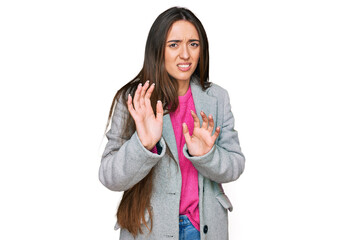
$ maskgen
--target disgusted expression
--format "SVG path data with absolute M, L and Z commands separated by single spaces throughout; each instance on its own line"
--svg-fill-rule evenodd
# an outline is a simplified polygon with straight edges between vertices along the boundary
M 170 75 L 178 81 L 189 81 L 191 76 L 195 70 L 197 66 L 199 60 L 200 50 L 200 44 L 199 35 L 194 25 L 186 20 L 180 20 L 173 23 L 169 31 L 166 39 L 165 58 L 165 68 L 169 75 Z

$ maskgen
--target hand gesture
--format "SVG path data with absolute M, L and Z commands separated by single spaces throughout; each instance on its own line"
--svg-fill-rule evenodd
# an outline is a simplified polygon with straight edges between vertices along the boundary
M 128 102 L 127 100 L 128 109 L 131 115 L 135 122 L 137 134 L 143 146 L 149 150 L 153 148 L 160 139 L 162 135 L 163 117 L 163 109 L 161 101 L 158 101 L 156 107 L 156 117 L 152 108 L 150 98 L 155 86 L 152 84 L 149 88 L 149 81 L 146 81 L 143 87 L 141 83 L 140 83 L 136 90 L 132 105 L 132 98 L 130 94 L 128 97 Z
M 214 122 L 212 116 L 207 117 L 205 113 L 201 111 L 201 115 L 203 122 L 201 128 L 199 119 L 195 113 L 191 110 L 191 114 L 194 120 L 194 127 L 193 134 L 191 137 L 186 123 L 183 123 L 183 132 L 188 150 L 189 154 L 193 156 L 201 156 L 209 152 L 213 146 L 216 140 L 220 133 L 220 127 L 217 127 L 214 134 L 212 136 L 212 132 L 214 127 Z

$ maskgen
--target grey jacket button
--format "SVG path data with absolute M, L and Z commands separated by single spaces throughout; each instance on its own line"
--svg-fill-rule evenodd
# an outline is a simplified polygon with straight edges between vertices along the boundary
M 206 224 L 203 229 L 203 232 L 206 234 L 208 231 L 208 226 Z

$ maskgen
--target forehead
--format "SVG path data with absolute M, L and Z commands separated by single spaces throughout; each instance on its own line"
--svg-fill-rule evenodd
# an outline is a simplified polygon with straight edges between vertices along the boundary
M 180 20 L 173 23 L 170 28 L 167 35 L 167 40 L 176 39 L 180 40 L 185 39 L 199 39 L 199 36 L 197 30 L 193 24 L 188 21 L 184 20 Z

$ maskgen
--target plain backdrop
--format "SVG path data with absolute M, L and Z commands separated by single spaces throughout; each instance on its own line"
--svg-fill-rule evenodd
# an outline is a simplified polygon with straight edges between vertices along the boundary
M 263 0 L 227 1 L 115 1 L 101 0 L 23 1 L 0 1 L 0 161 L 0 239 L 118 239 L 119 233 L 113 230 L 115 214 L 122 193 L 109 191 L 98 181 L 98 170 L 106 139 L 103 135 L 110 105 L 116 91 L 137 74 L 142 66 L 146 37 L 155 18 L 163 11 L 172 6 L 183 6 L 192 10 L 204 24 L 210 43 L 210 80 L 228 90 L 242 149 L 246 157 L 246 170 L 236 182 L 223 185 L 234 206 L 234 211 L 229 214 L 231 240 L 362 239 L 362 173 L 362 105 L 362 10 L 360 1 L 340 0 L 267 1 Z

